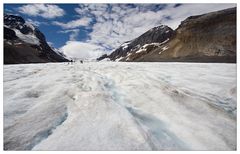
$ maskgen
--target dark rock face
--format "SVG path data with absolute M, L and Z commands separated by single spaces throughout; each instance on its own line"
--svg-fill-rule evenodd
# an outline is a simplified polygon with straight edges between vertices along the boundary
M 4 15 L 4 25 L 10 26 L 10 27 L 18 29 L 21 29 L 22 25 L 24 27 L 27 27 L 24 25 L 25 21 L 22 17 L 13 15 Z
M 18 64 L 35 63 L 42 63 L 49 62 L 49 60 L 45 55 L 41 55 L 41 54 L 37 49 L 25 44 L 13 45 L 6 43 L 4 43 L 4 64 Z
M 63 55 L 54 51 L 47 43 L 45 37 L 36 27 L 31 24 L 25 22 L 25 21 L 22 17 L 13 15 L 4 15 L 4 64 L 9 64 L 28 63 L 32 63 L 53 62 L 64 62 L 69 60 L 63 56 L 65 55 Z M 26 39 L 22 39 L 26 36 L 31 36 L 35 39 L 33 44 Z M 20 33 L 23 38 L 19 38 L 16 34 L 16 30 Z
M 11 40 L 16 40 L 18 38 L 13 30 L 10 29 L 6 27 L 4 27 L 4 39 Z
M 110 58 L 111 60 L 115 60 L 120 58 L 123 57 L 123 58 L 119 60 L 124 61 L 128 61 L 127 58 L 128 58 L 127 56 L 131 54 L 131 55 L 135 54 L 136 51 L 140 50 L 140 48 L 146 44 L 156 43 L 160 43 L 165 41 L 173 36 L 174 32 L 173 31 L 170 27 L 161 25 L 162 26 L 156 27 L 155 27 L 151 29 L 137 38 L 131 41 L 126 42 L 124 43 L 117 49 L 108 56 L 106 57 L 106 55 L 98 59 L 99 60 L 104 59 L 102 58 Z
M 133 39 L 132 45 L 135 46 L 139 44 L 142 46 L 143 45 L 151 43 L 159 42 L 159 43 L 163 42 L 168 39 L 172 36 L 174 32 L 173 31 L 170 27 L 162 25 L 161 26 L 155 27 L 151 29 L 145 33 L 141 35 L 141 36 L 134 40 Z
M 231 8 L 224 10 L 218 11 L 201 15 L 188 17 L 187 19 L 183 21 L 180 25 L 175 31 L 171 31 L 169 36 L 162 38 L 169 38 L 169 40 L 164 41 L 160 43 L 163 39 L 158 40 L 159 44 L 153 44 L 145 46 L 142 44 L 147 44 L 150 42 L 154 42 L 151 35 L 147 35 L 141 42 L 140 52 L 136 52 L 128 56 L 122 53 L 121 47 L 116 50 L 108 56 L 113 60 L 122 56 L 125 57 L 120 60 L 123 61 L 153 61 L 178 62 L 176 61 L 185 62 L 231 62 L 236 63 L 236 8 Z M 130 52 L 132 48 L 127 48 L 124 53 Z M 163 35 L 163 33 L 159 33 L 159 35 Z M 158 33 L 157 31 L 154 33 Z
M 108 58 L 108 55 L 106 54 L 102 55 L 101 57 L 97 58 L 97 61 L 100 61 L 106 58 Z

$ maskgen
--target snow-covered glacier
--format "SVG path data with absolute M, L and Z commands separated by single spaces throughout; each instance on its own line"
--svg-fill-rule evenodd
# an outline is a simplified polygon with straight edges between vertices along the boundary
M 143 63 L 89 62 L 83 64 L 77 63 L 71 64 L 61 63 L 9 65 L 4 65 L 3 69 L 4 137 L 4 150 L 10 150 L 236 150 L 236 92 L 237 88 L 236 69 L 236 64 L 198 63 Z

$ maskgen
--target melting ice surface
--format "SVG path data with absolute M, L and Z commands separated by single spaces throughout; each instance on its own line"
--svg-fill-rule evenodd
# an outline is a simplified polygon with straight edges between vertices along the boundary
M 142 63 L 88 62 L 83 64 L 77 63 L 71 65 L 66 63 L 60 63 L 16 65 L 4 65 L 4 94 L 4 149 L 9 150 L 236 150 L 236 64 L 166 63 Z

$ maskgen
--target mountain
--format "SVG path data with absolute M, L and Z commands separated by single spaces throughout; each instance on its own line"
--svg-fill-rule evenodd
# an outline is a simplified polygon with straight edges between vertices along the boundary
M 134 47 L 128 48 L 128 46 L 132 44 L 126 43 L 122 45 L 107 57 L 112 60 L 119 61 L 143 61 L 147 62 L 162 61 L 170 62 L 168 61 L 181 62 L 231 62 L 236 63 L 236 8 L 231 8 L 224 10 L 208 13 L 201 15 L 188 17 L 186 20 L 182 21 L 178 28 L 173 31 L 169 28 L 169 34 L 167 37 L 164 35 L 168 30 L 162 31 L 150 30 L 146 33 L 152 34 L 146 36 L 142 42 L 141 41 L 144 34 L 134 40 L 133 42 L 140 41 L 134 44 L 140 44 L 136 50 Z M 163 39 L 157 40 L 152 39 L 151 35 L 158 35 L 158 37 L 162 36 Z
M 64 62 L 69 61 L 66 57 L 66 56 L 59 52 L 55 49 L 49 46 L 46 40 L 44 35 L 37 27 L 33 26 L 33 24 L 26 22 L 23 18 L 19 16 L 11 15 L 6 14 L 5 16 L 4 14 L 4 64 L 9 64 L 30 63 L 34 63 L 57 62 Z
M 146 32 L 137 38 L 133 40 L 123 43 L 122 45 L 109 55 L 106 55 L 106 54 L 98 58 L 97 60 L 101 60 L 105 58 L 109 58 L 110 60 L 121 61 L 131 61 L 131 60 L 136 58 L 135 56 L 139 55 L 143 55 L 149 53 L 151 50 L 155 49 L 163 43 L 168 41 L 174 34 L 174 31 L 169 27 L 164 25 L 160 25 L 162 26 L 155 27 Z

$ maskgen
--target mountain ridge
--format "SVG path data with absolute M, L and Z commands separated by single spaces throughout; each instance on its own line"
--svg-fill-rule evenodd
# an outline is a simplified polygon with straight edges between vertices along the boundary
M 120 53 L 121 46 L 115 50 L 109 55 L 104 55 L 97 60 L 101 60 L 105 58 L 108 58 L 113 61 L 119 61 L 142 62 L 162 62 L 160 61 L 169 62 L 219 62 L 236 63 L 236 8 L 230 8 L 223 10 L 207 13 L 201 15 L 191 16 L 182 21 L 176 30 L 172 31 L 169 40 L 165 40 L 165 42 L 157 41 L 159 42 L 150 42 L 156 45 L 149 46 L 149 41 L 139 47 L 140 51 L 139 52 L 129 50 L 125 50 L 124 53 L 128 53 L 128 55 Z M 142 35 L 141 36 L 135 39 L 139 39 Z M 120 57 L 120 59 L 116 59 Z

